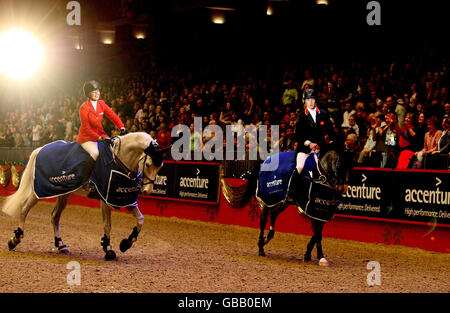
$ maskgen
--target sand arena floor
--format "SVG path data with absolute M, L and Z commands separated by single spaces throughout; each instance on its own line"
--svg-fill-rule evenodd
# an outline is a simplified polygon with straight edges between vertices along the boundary
M 301 260 L 310 237 L 279 232 L 266 248 L 267 257 L 258 257 L 257 252 L 258 229 L 162 217 L 146 216 L 145 224 L 137 242 L 125 254 L 119 251 L 120 240 L 128 236 L 136 222 L 129 213 L 112 212 L 112 245 L 118 256 L 118 261 L 104 261 L 104 255 L 100 245 L 103 229 L 100 209 L 69 205 L 63 213 L 61 221 L 61 236 L 70 251 L 70 255 L 62 255 L 52 251 L 54 237 L 50 217 L 53 203 L 39 202 L 30 212 L 25 225 L 25 236 L 21 244 L 13 251 L 8 250 L 7 243 L 18 223 L 0 213 L 0 292 L 58 292 L 67 293 L 90 292 L 148 292 L 153 293 L 168 292 L 275 292 L 299 293 L 308 292 L 439 292 L 450 292 L 450 255 L 406 247 L 324 238 L 323 243 L 324 251 L 330 267 L 319 267 L 313 253 L 314 262 L 306 263 Z M 71 286 L 66 283 L 70 270 L 65 267 L 69 261 L 77 261 L 81 266 L 81 286 Z M 366 267 L 369 261 L 380 262 L 381 285 L 369 286 L 366 279 L 370 271 Z M 4 199 L 0 197 L 0 206 Z

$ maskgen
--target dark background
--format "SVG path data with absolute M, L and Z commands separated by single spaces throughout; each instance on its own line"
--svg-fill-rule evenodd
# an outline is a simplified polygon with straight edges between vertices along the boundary
M 56 86 L 73 79 L 73 75 L 87 77 L 143 71 L 153 66 L 172 67 L 190 72 L 204 69 L 218 73 L 233 73 L 244 71 L 269 75 L 282 71 L 288 67 L 313 67 L 328 63 L 339 64 L 356 59 L 389 65 L 393 59 L 404 60 L 413 55 L 420 55 L 431 49 L 434 53 L 433 58 L 448 55 L 447 32 L 448 14 L 443 1 L 380 0 L 381 10 L 381 26 L 369 26 L 366 21 L 368 0 L 329 0 L 329 6 L 318 5 L 312 0 L 271 1 L 275 13 L 271 16 L 266 15 L 268 0 L 184 0 L 79 0 L 82 11 L 82 26 L 67 26 L 66 21 L 68 0 L 1 0 L 0 5 L 0 28 L 5 29 L 12 25 L 22 24 L 34 30 L 47 47 L 51 61 L 47 66 L 47 73 L 53 77 L 58 77 Z M 98 41 L 98 23 L 112 23 L 123 18 L 127 20 L 116 28 L 116 42 L 112 45 L 104 45 Z M 210 6 L 233 7 L 235 11 L 225 11 L 227 22 L 221 25 L 213 24 L 210 19 Z M 147 23 L 151 32 L 146 40 L 136 40 L 131 35 L 132 23 Z M 77 52 L 67 38 L 69 32 L 79 34 L 83 41 L 83 50 Z

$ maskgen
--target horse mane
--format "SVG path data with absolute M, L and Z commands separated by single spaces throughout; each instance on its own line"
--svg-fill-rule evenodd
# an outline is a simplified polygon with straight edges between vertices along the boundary
M 146 148 L 147 148 L 151 141 L 152 141 L 156 140 L 153 138 L 148 134 L 144 132 L 133 132 L 119 137 L 122 143 L 128 146 L 145 149 Z
M 130 164 L 137 164 L 137 160 L 143 155 L 145 149 L 149 146 L 151 142 L 155 140 L 148 134 L 144 132 L 133 132 L 122 136 L 118 136 L 114 143 L 113 150 L 114 154 L 125 164 L 130 168 Z
M 320 158 L 319 166 L 327 173 L 330 173 L 330 171 L 336 172 L 337 170 L 337 163 L 339 156 L 337 152 L 333 150 L 329 150 L 324 156 Z
M 338 152 L 334 150 L 328 150 L 320 159 L 318 165 L 320 169 L 325 175 L 328 179 L 330 184 L 334 185 L 338 183 L 338 180 L 340 173 L 339 173 L 341 165 L 341 161 L 340 156 Z

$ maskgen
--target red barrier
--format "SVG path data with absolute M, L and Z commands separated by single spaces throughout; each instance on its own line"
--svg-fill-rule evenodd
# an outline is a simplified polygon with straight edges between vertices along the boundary
M 351 216 L 337 215 L 334 219 L 328 222 L 324 228 L 323 236 L 327 237 L 358 241 L 415 247 L 431 251 L 450 253 L 450 228 L 445 226 L 437 227 L 426 225 L 408 224 L 392 220 L 370 220 Z M 156 216 L 175 217 L 195 220 L 215 222 L 223 224 L 237 225 L 254 228 L 259 228 L 259 216 L 260 210 L 254 198 L 246 207 L 238 209 L 231 207 L 221 193 L 219 206 L 211 206 L 170 201 L 157 200 L 141 197 L 138 202 L 142 213 Z M 275 231 L 308 235 L 312 235 L 309 220 L 299 213 L 294 206 L 289 206 L 277 219 Z M 259 231 L 255 229 L 255 247 Z

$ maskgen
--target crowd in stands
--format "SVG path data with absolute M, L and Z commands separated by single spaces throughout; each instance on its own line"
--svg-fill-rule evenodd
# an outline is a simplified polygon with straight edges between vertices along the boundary
M 172 143 L 171 129 L 178 124 L 184 124 L 193 129 L 194 116 L 202 117 L 202 127 L 209 125 L 279 125 L 279 151 L 295 150 L 294 132 L 297 113 L 304 109 L 302 94 L 306 88 L 314 88 L 318 94 L 318 107 L 329 111 L 338 139 L 354 132 L 359 141 L 360 151 L 355 161 L 361 166 L 389 168 L 447 168 L 449 151 L 450 105 L 448 96 L 449 78 L 449 59 L 434 55 L 432 51 L 427 51 L 421 56 L 411 57 L 385 64 L 354 60 L 348 64 L 326 64 L 313 68 L 304 67 L 284 69 L 278 77 L 257 77 L 249 73 L 240 73 L 235 77 L 216 77 L 214 72 L 195 75 L 175 69 L 153 69 L 144 73 L 136 73 L 126 77 L 97 78 L 101 86 L 101 98 L 121 117 L 129 132 L 145 131 L 155 138 L 163 148 Z M 37 147 L 56 140 L 75 141 L 80 123 L 78 109 L 85 100 L 81 95 L 81 80 L 70 94 L 46 95 L 15 106 L 7 105 L 0 100 L 0 147 Z M 118 134 L 104 118 L 106 131 L 113 136 Z M 191 149 L 200 149 L 192 139 Z M 203 143 L 210 138 L 203 136 Z M 193 133 L 191 139 L 200 135 Z

